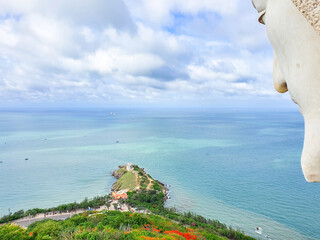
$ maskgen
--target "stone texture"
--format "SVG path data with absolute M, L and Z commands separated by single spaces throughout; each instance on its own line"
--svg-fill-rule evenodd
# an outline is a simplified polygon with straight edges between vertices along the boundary
M 319 34 L 320 34 L 320 0 L 292 0 L 292 1 L 296 6 L 299 10 L 305 17 Z

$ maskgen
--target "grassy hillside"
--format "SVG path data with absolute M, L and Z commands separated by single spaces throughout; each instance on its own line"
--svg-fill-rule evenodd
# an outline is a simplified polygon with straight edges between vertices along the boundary
M 113 190 L 117 191 L 123 189 L 130 189 L 128 190 L 133 191 L 135 189 L 136 185 L 136 176 L 131 170 L 130 172 L 126 172 L 122 175 L 120 179 L 119 178 L 113 186 Z
M 132 165 L 132 170 L 128 171 L 127 172 L 126 167 L 124 164 L 123 166 L 119 166 L 119 169 L 115 170 L 112 175 L 118 179 L 113 185 L 112 188 L 113 191 L 117 191 L 121 190 L 128 189 L 132 191 L 136 189 L 143 189 L 150 190 L 152 189 L 161 191 L 165 192 L 165 188 L 164 187 L 159 181 L 155 180 L 141 168 L 137 165 Z
M 155 180 L 142 169 L 135 165 L 133 170 L 127 171 L 121 167 L 112 175 L 116 174 L 118 179 L 113 187 L 120 189 L 130 188 L 126 199 L 117 200 L 116 204 L 126 206 L 132 212 L 112 211 L 87 211 L 74 215 L 70 218 L 63 221 L 48 219 L 32 223 L 26 230 L 16 225 L 9 223 L 0 226 L 0 240 L 11 240 L 30 239 L 34 240 L 47 239 L 88 239 L 92 240 L 113 239 L 181 239 L 214 239 L 252 240 L 254 239 L 215 220 L 210 220 L 198 215 L 191 213 L 179 213 L 172 209 L 164 208 L 165 198 L 165 187 L 159 181 Z M 97 197 L 91 200 L 86 199 L 80 203 L 63 204 L 55 208 L 45 209 L 36 209 L 25 211 L 21 210 L 13 214 L 3 217 L 0 222 L 6 222 L 26 216 L 31 215 L 35 215 L 40 212 L 56 211 L 63 212 L 81 208 L 83 209 L 96 208 L 105 204 L 109 210 L 111 195 L 101 197 Z
M 235 231 L 216 221 L 211 221 L 199 216 L 191 214 L 180 214 L 168 211 L 166 217 L 161 216 L 154 214 L 145 214 L 115 211 L 105 211 L 97 213 L 91 212 L 87 212 L 75 215 L 69 219 L 62 221 L 57 221 L 48 219 L 31 224 L 28 229 L 24 229 L 12 224 L 7 224 L 0 227 L 0 240 L 25 239 L 32 239 L 36 240 L 45 239 L 90 239 L 94 240 L 105 239 L 169 239 L 173 240 L 197 239 L 212 239 L 216 240 L 235 239 L 246 239 L 250 240 L 254 239 L 239 232 Z

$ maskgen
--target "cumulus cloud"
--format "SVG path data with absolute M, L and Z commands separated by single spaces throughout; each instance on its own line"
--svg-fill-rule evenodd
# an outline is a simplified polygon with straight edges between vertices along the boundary
M 282 100 L 281 96 L 276 95 L 272 88 L 272 50 L 267 40 L 263 26 L 258 25 L 255 12 L 249 1 L 245 3 L 239 0 L 226 1 L 222 0 L 142 0 L 132 1 L 128 0 L 54 1 L 28 0 L 30 1 L 14 0 L 6 1 L 0 0 L 0 100 L 4 102 L 8 101 L 27 102 L 44 101 L 61 102 L 86 101 L 106 104 L 135 102 L 140 103 L 148 103 L 211 102 L 215 99 L 235 101 L 239 99 L 275 98 Z

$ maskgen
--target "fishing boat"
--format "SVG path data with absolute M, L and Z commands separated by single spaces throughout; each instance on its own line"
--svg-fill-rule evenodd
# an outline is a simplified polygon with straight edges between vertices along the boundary
M 262 233 L 262 228 L 260 227 L 256 227 L 255 230 L 255 232 L 261 235 Z

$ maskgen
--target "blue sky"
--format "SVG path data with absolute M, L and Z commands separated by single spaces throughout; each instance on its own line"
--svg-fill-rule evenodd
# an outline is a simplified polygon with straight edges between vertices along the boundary
M 264 27 L 257 22 L 257 14 L 250 0 L 129 0 L 92 0 L 88 1 L 64 0 L 47 1 L 39 0 L 0 0 L 0 107 L 23 106 L 55 106 L 144 107 L 247 107 L 293 107 L 288 94 L 277 94 L 273 88 L 272 73 L 273 52 L 266 35 Z

